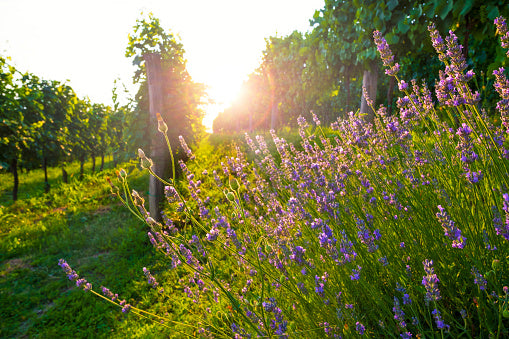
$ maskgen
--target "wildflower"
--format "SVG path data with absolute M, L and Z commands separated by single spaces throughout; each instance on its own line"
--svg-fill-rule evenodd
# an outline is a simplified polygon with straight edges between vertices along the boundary
M 498 102 L 496 107 L 500 114 L 503 126 L 506 128 L 506 132 L 509 131 L 509 81 L 504 73 L 506 69 L 502 68 L 498 68 L 500 69 L 492 71 L 495 76 L 495 80 L 494 87 L 498 93 L 501 98 Z
M 357 266 L 357 269 L 352 269 L 352 275 L 350 275 L 351 280 L 359 280 L 360 278 L 360 273 L 362 268 L 361 266 Z
M 433 264 L 432 260 L 425 259 L 423 262 L 424 268 L 426 274 L 427 275 L 423 276 L 422 283 L 426 289 L 425 300 L 427 304 L 431 301 L 436 301 L 441 299 L 440 292 L 438 288 L 438 284 L 439 280 L 434 272 Z
M 364 325 L 359 322 L 356 322 L 356 331 L 361 335 L 363 335 L 365 331 L 365 329 Z
M 168 130 L 168 128 L 166 124 L 162 118 L 160 113 L 156 113 L 156 115 L 158 122 L 158 131 L 162 133 L 166 133 Z
M 472 267 L 471 272 L 473 276 L 474 274 L 474 282 L 477 286 L 478 285 L 481 290 L 486 290 L 487 282 L 487 281 L 483 276 L 478 270 L 476 267 Z
M 495 18 L 494 23 L 495 24 L 497 29 L 496 32 L 500 36 L 501 42 L 501 46 L 506 49 L 509 48 L 509 32 L 507 28 L 506 21 L 502 16 Z M 507 55 L 509 58 L 509 51 L 507 51 Z
M 140 165 L 142 169 L 151 169 L 153 165 L 153 161 L 145 155 L 144 151 L 140 148 L 138 150 L 138 155 L 140 159 Z
M 436 215 L 442 226 L 444 230 L 446 236 L 448 236 L 452 241 L 452 248 L 458 248 L 463 249 L 466 242 L 466 238 L 461 234 L 461 230 L 455 226 L 454 220 L 453 222 L 450 217 L 442 206 L 438 205 L 440 212 L 436 214 Z
M 58 265 L 63 269 L 67 276 L 69 280 L 77 280 L 79 277 L 77 273 L 73 270 L 71 268 L 68 264 L 64 259 L 59 259 Z
M 319 277 L 315 275 L 315 291 L 319 296 L 323 298 L 325 297 L 324 290 L 324 284 L 326 281 L 323 277 Z
M 149 285 L 150 285 L 154 288 L 155 288 L 159 285 L 155 278 L 151 275 L 150 271 L 145 267 L 143 267 L 143 271 L 145 276 L 147 277 L 148 281 L 147 281 Z
M 313 120 L 318 127 L 319 125 L 320 127 L 321 123 L 316 114 L 312 111 L 311 112 Z
M 398 63 L 394 63 L 394 56 L 388 45 L 386 40 L 382 37 L 381 33 L 376 29 L 373 34 L 375 43 L 377 45 L 377 49 L 380 54 L 384 66 L 389 67 L 385 71 L 386 74 L 392 76 L 396 75 L 399 71 L 400 67 Z
M 470 183 L 475 184 L 479 182 L 483 177 L 482 171 L 480 170 L 476 172 L 477 171 L 472 171 L 468 170 L 465 174 L 465 175 L 467 179 Z
M 460 138 L 460 142 L 456 148 L 460 151 L 460 157 L 461 161 L 467 164 L 473 163 L 474 161 L 478 159 L 478 155 L 474 152 L 472 143 L 470 135 L 472 132 L 472 130 L 467 124 L 463 123 L 461 127 L 459 127 L 456 133 Z
M 388 265 L 388 261 L 386 256 L 382 257 L 377 260 L 384 266 L 387 266 Z
M 131 305 L 129 304 L 125 304 L 122 308 L 122 312 L 125 314 L 129 313 L 131 309 Z
M 503 210 L 505 213 L 506 218 L 505 219 L 505 223 L 503 223 L 501 218 L 500 215 L 496 209 L 494 206 L 494 210 L 495 216 L 493 220 L 495 229 L 496 230 L 496 234 L 499 235 L 503 236 L 505 239 L 509 241 L 509 194 L 505 193 L 502 197 L 503 197 Z
M 343 258 L 339 261 L 340 265 L 348 262 L 352 262 L 356 258 L 357 254 L 353 249 L 353 243 L 349 240 L 347 235 L 345 231 L 343 229 L 341 232 L 340 251 L 343 255 Z
M 292 254 L 290 255 L 290 259 L 294 261 L 299 265 L 304 265 L 306 262 L 304 256 L 306 251 L 307 250 L 300 246 L 296 246 L 293 250 Z
M 435 308 L 432 312 L 433 317 L 434 316 L 438 329 L 449 329 L 450 326 L 445 324 L 441 317 L 440 312 L 439 310 Z
M 436 27 L 434 23 L 431 23 L 428 27 L 428 31 L 429 31 L 432 43 L 433 46 L 439 55 L 439 59 L 444 62 L 445 58 L 446 46 Z
M 114 294 L 107 288 L 103 286 L 101 288 L 103 295 L 104 295 L 109 298 L 113 301 L 116 301 L 118 298 L 118 294 Z
M 408 83 L 407 83 L 403 80 L 402 80 L 398 83 L 398 87 L 400 91 L 404 91 L 408 89 Z
M 402 328 L 400 329 L 404 329 L 406 328 L 406 324 L 404 320 L 404 317 L 405 315 L 402 309 L 401 308 L 399 300 L 397 297 L 394 297 L 394 308 L 393 306 L 394 318 L 397 322 L 398 320 L 398 325 Z
M 182 137 L 184 136 L 179 136 L 179 140 L 182 148 L 190 160 L 194 160 L 195 158 L 195 157 L 185 141 L 186 140 Z

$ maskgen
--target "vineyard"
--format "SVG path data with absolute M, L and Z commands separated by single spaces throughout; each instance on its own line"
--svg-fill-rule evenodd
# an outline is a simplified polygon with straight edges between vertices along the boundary
M 0 58 L 1 160 L 0 185 L 0 337 L 12 337 L 333 338 L 464 338 L 509 337 L 509 79 L 505 67 L 509 53 L 509 30 L 504 16 L 509 8 L 497 2 L 456 4 L 451 1 L 435 1 L 424 4 L 396 1 L 325 1 L 325 7 L 314 14 L 310 33 L 268 38 L 261 65 L 244 83 L 240 98 L 216 117 L 213 134 L 206 135 L 201 124 L 206 87 L 193 81 L 187 73 L 183 47 L 176 36 L 163 30 L 157 18 L 138 19 L 125 53 L 138 68 L 132 79 L 140 85 L 137 95 L 124 106 L 117 102 L 118 88 L 113 89 L 113 107 L 81 100 L 68 85 L 18 72 L 6 58 Z M 159 192 L 162 196 L 157 216 L 149 202 Z M 160 74 L 155 78 L 151 59 L 155 60 Z

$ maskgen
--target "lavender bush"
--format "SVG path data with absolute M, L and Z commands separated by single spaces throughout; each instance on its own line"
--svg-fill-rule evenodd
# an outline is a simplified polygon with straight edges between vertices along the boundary
M 126 171 L 119 171 L 119 186 L 111 185 L 125 205 L 150 227 L 149 240 L 167 260 L 166 280 L 158 282 L 148 269 L 143 270 L 148 282 L 164 299 L 165 287 L 178 280 L 185 283 L 184 291 L 197 305 L 203 305 L 202 318 L 191 324 L 179 324 L 164 316 L 155 315 L 128 304 L 103 286 L 101 296 L 121 307 L 123 312 L 132 312 L 192 336 L 215 337 L 433 337 L 504 337 L 508 335 L 509 235 L 509 153 L 505 136 L 509 131 L 509 82 L 502 69 L 495 71 L 495 88 L 501 98 L 497 107 L 502 123 L 495 125 L 479 105 L 480 96 L 469 84 L 475 73 L 467 68 L 461 48 L 452 30 L 444 40 L 432 24 L 429 28 L 433 45 L 446 66 L 436 83 L 436 100 L 424 83 L 406 82 L 398 77 L 399 67 L 383 37 L 376 31 L 374 37 L 388 75 L 396 77 L 402 95 L 397 102 L 399 114 L 388 116 L 385 107 L 378 108 L 374 125 L 355 113 L 338 120 L 328 130 L 314 117 L 314 127 L 299 117 L 300 147 L 290 144 L 272 132 L 277 154 L 271 153 L 263 137 L 245 138 L 255 157 L 250 164 L 242 152 L 225 160 L 219 171 L 200 170 L 195 173 L 181 161 L 180 166 L 186 177 L 185 183 L 165 182 L 168 206 L 164 224 L 156 222 L 145 210 L 143 197 L 128 188 Z M 77 286 L 100 296 L 62 260 L 60 264 Z M 497 18 L 495 22 L 505 48 L 509 35 L 504 18 Z M 141 166 L 152 173 L 152 161 L 140 150 Z M 177 227 L 175 219 L 185 220 L 185 227 Z M 182 139 L 188 157 L 195 157 Z M 164 122 L 160 120 L 159 131 L 166 133 Z

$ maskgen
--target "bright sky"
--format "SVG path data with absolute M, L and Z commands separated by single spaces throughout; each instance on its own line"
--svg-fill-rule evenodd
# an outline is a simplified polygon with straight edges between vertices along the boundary
M 264 39 L 274 35 L 285 36 L 296 30 L 304 32 L 310 29 L 309 21 L 316 10 L 324 7 L 324 0 L 152 0 L 143 1 L 123 0 L 0 0 L 0 55 L 11 57 L 11 62 L 22 72 L 27 71 L 48 80 L 67 81 L 80 97 L 87 96 L 94 102 L 110 105 L 113 82 L 117 78 L 134 92 L 131 81 L 134 70 L 130 60 L 124 56 L 128 36 L 141 12 L 151 12 L 159 18 L 163 27 L 179 35 L 186 51 L 187 67 L 194 80 L 208 85 L 210 97 L 220 103 L 214 107 L 208 107 L 204 124 L 210 127 L 216 114 L 233 100 L 243 80 L 259 66 L 265 45 Z

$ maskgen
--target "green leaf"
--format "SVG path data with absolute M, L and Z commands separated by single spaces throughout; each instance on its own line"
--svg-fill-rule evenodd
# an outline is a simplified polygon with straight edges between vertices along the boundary
M 463 8 L 461 12 L 460 11 L 460 16 L 464 16 L 469 13 L 472 8 L 474 1 L 472 0 L 466 0 L 462 5 Z
M 397 44 L 399 41 L 399 37 L 395 34 L 391 32 L 390 32 L 386 34 L 385 38 L 388 44 Z
M 450 11 L 453 9 L 453 5 L 454 5 L 452 0 L 446 0 L 448 1 L 444 3 L 443 1 L 440 2 L 438 14 L 442 20 L 445 20 Z
M 398 31 L 402 33 L 402 34 L 406 34 L 410 27 L 410 26 L 406 24 L 406 20 L 403 20 L 398 23 Z
M 398 5 L 399 1 L 397 0 L 389 0 L 387 3 L 387 9 L 388 7 L 389 11 L 391 11 Z
M 489 7 L 488 5 L 488 18 L 492 21 L 497 17 L 499 16 L 499 12 L 498 7 L 490 5 Z

